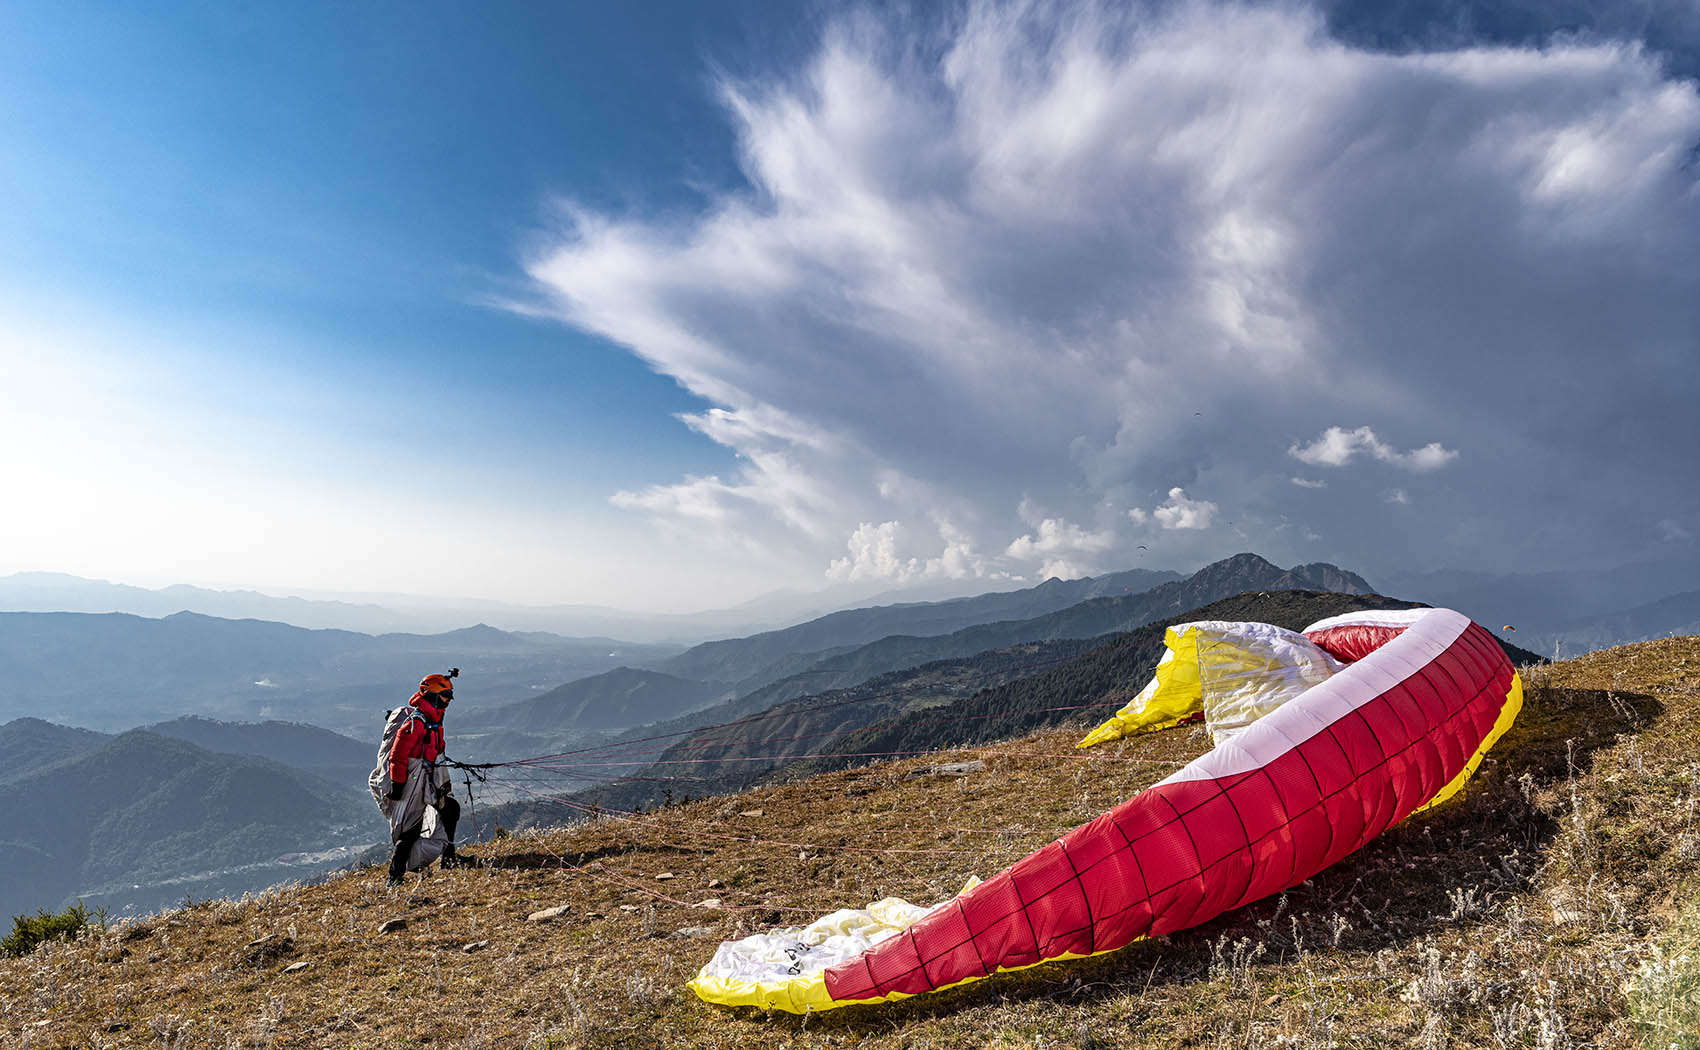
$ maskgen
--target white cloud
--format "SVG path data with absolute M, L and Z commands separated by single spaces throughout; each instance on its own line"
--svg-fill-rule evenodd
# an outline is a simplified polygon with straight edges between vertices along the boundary
M 1411 501 L 1408 492 L 1401 488 L 1390 488 L 1383 493 L 1383 500 L 1385 503 L 1398 505 L 1408 505 Z
M 929 576 L 955 579 L 997 577 L 1001 574 L 989 569 L 986 562 L 975 550 L 971 537 L 948 521 L 942 519 L 938 524 L 939 534 L 946 544 L 943 551 L 938 557 L 927 561 L 927 572 Z
M 1325 488 L 1327 483 L 1322 480 L 1313 480 L 1294 476 L 1289 479 L 1292 484 L 1298 487 L 1308 489 L 1318 489 Z
M 1359 427 L 1350 431 L 1332 425 L 1308 446 L 1292 445 L 1288 451 L 1289 455 L 1313 466 L 1341 467 L 1347 464 L 1360 453 L 1365 453 L 1377 460 L 1412 472 L 1426 472 L 1436 470 L 1457 458 L 1458 453 L 1433 442 L 1415 450 L 1401 452 L 1381 440 L 1370 427 Z
M 877 526 L 867 522 L 861 523 L 846 543 L 850 552 L 848 557 L 834 560 L 826 571 L 829 578 L 842 581 L 880 579 L 904 582 L 920 575 L 922 569 L 919 560 L 914 558 L 902 559 L 896 553 L 898 522 L 888 521 Z
M 1150 520 L 1147 512 L 1140 508 L 1136 507 L 1128 510 L 1127 515 L 1131 521 L 1138 525 L 1144 525 Z
M 1116 539 L 1113 530 L 1089 531 L 1064 520 L 1046 517 L 1038 523 L 1035 534 L 1025 534 L 1010 543 L 1006 551 L 1007 556 L 1020 559 L 1030 559 L 1059 552 L 1098 553 L 1110 549 Z
M 724 521 L 729 515 L 728 504 L 739 497 L 738 490 L 721 482 L 717 476 L 689 477 L 679 484 L 651 486 L 639 492 L 619 491 L 610 498 L 613 504 L 624 509 L 640 509 L 660 514 L 707 521 Z
M 939 522 L 939 534 L 944 543 L 942 553 L 930 558 L 900 555 L 899 549 L 904 529 L 898 521 L 887 521 L 876 526 L 869 522 L 860 523 L 847 541 L 848 556 L 832 560 L 826 572 L 827 578 L 842 582 L 881 580 L 901 585 L 921 579 L 1001 578 L 1001 574 L 991 571 L 966 536 L 947 522 Z
M 1078 579 L 1091 574 L 1067 559 L 1053 559 L 1045 562 L 1041 567 L 1038 574 L 1041 579 L 1048 579 L 1055 578 L 1065 580 Z
M 1296 5 L 971 4 L 961 19 L 929 26 L 891 12 L 834 21 L 808 64 L 783 76 L 720 84 L 749 184 L 689 216 L 615 217 L 568 206 L 566 231 L 529 266 L 555 315 L 624 347 L 710 404 L 685 422 L 742 457 L 738 470 L 620 494 L 615 505 L 679 525 L 676 535 L 796 550 L 839 573 L 1002 572 L 997 560 L 1070 556 L 1083 564 L 1130 563 L 1138 528 L 1118 537 L 1096 515 L 1152 492 L 1210 491 L 1213 499 L 1127 512 L 1129 522 L 1179 532 L 1171 558 L 1233 554 L 1205 526 L 1229 512 L 1272 557 L 1302 546 L 1257 522 L 1315 513 L 1315 483 L 1290 476 L 1290 461 L 1339 468 L 1362 456 L 1414 474 L 1449 468 L 1457 498 L 1412 505 L 1412 521 L 1431 516 L 1399 557 L 1518 564 L 1587 546 L 1623 555 L 1621 536 L 1646 532 L 1631 510 L 1666 497 L 1700 439 L 1693 303 L 1700 300 L 1700 197 L 1683 159 L 1700 135 L 1700 95 L 1636 49 L 1610 45 L 1393 54 L 1333 41 L 1320 14 Z M 1556 461 L 1600 484 L 1586 506 L 1561 508 L 1575 528 L 1531 538 L 1513 515 L 1561 510 L 1531 463 Z M 1331 518 L 1332 556 L 1366 570 L 1391 549 L 1373 530 Z M 962 541 L 910 552 L 871 523 L 937 520 L 955 521 Z M 1107 537 L 1093 550 L 1046 539 L 1044 520 L 1090 522 L 1078 536 Z M 1448 520 L 1464 513 L 1482 521 L 1483 542 L 1459 547 Z M 1319 418 L 1377 419 L 1379 429 L 1330 427 L 1306 444 Z M 1328 494 L 1372 496 L 1380 487 L 1343 473 Z M 1686 487 L 1672 515 L 1700 517 L 1700 497 Z M 1379 434 L 1446 434 L 1410 449 Z
M 1209 528 L 1218 510 L 1217 504 L 1210 501 L 1189 499 L 1182 488 L 1176 487 L 1169 491 L 1167 500 L 1152 511 L 1152 515 L 1162 528 L 1172 530 L 1192 530 Z

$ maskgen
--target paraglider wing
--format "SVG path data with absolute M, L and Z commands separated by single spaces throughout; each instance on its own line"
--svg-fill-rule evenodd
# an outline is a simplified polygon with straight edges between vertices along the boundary
M 708 1001 L 799 1011 L 886 1000 L 932 991 L 1006 970 L 1116 950 L 1140 938 L 1174 932 L 1297 884 L 1348 855 L 1400 820 L 1455 793 L 1513 719 L 1521 703 L 1521 683 L 1496 640 L 1458 612 L 1426 609 L 1403 614 L 1358 614 L 1313 624 L 1306 637 L 1351 639 L 1361 627 L 1381 637 L 1381 643 L 1322 681 L 1284 701 L 1180 771 L 955 897 L 880 929 L 845 956 L 811 945 L 778 981 L 750 980 L 731 971 L 740 941 L 726 944 L 691 986 Z
M 1076 746 L 1086 748 L 1131 734 L 1154 731 L 1202 718 L 1208 722 L 1214 741 L 1218 745 L 1275 708 L 1332 676 L 1344 665 L 1305 636 L 1267 624 L 1226 621 L 1201 621 L 1170 626 L 1165 633 L 1166 650 L 1149 685 Z

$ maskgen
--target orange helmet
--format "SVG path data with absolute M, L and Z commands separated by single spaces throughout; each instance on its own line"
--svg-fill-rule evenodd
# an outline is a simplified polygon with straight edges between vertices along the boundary
M 421 693 L 435 693 L 444 694 L 452 698 L 453 686 L 451 679 L 446 675 L 438 673 L 428 675 L 421 681 L 419 689 Z

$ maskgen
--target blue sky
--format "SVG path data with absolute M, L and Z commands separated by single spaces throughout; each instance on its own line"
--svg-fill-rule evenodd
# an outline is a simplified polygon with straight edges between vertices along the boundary
M 1696 14 L 1681 4 L 1585 5 L 973 5 L 850 7 L 694 2 L 610 5 L 17 5 L 0 45 L 0 359 L 15 388 L 0 416 L 0 476 L 13 506 L 0 528 L 0 572 L 49 569 L 146 585 L 186 582 L 314 591 L 391 591 L 676 611 L 724 606 L 773 590 L 951 584 L 967 590 L 1143 565 L 1186 568 L 1242 550 L 1376 573 L 1447 566 L 1532 570 L 1695 555 L 1700 268 L 1693 148 L 1700 139 Z
M 0 174 L 0 266 L 13 336 L 54 340 L 12 350 L 42 362 L 98 355 L 97 382 L 77 373 L 56 382 L 58 419 L 132 412 L 130 440 L 166 445 L 148 471 L 215 492 L 254 472 L 309 489 L 373 488 L 397 531 L 433 532 L 473 503 L 512 505 L 540 535 L 552 519 L 612 519 L 606 496 L 637 479 L 722 469 L 731 456 L 671 418 L 701 402 L 624 352 L 562 326 L 491 306 L 525 284 L 520 261 L 551 224 L 557 194 L 615 211 L 693 208 L 707 190 L 739 180 L 729 131 L 712 102 L 712 67 L 777 43 L 743 4 L 695 4 L 641 11 L 621 5 L 518 5 L 498 24 L 469 15 L 464 5 L 207 5 L 42 5 L 15 11 L 0 53 L 7 107 L 0 129 L 9 163 Z M 171 537 L 255 529 L 197 500 L 181 518 L 159 499 L 109 522 L 117 533 L 148 532 L 147 545 L 106 542 L 85 505 L 67 506 L 76 543 L 34 553 L 64 531 L 50 495 L 31 502 L 41 529 L 8 546 L 13 568 L 58 568 L 156 584 L 188 579 L 301 587 L 479 592 L 480 578 L 418 563 L 363 577 L 306 518 L 323 512 L 298 491 L 256 485 L 248 498 L 279 501 L 253 547 L 300 547 L 295 561 L 230 550 L 203 559 Z M 179 447 L 229 444 L 240 462 L 195 470 Z M 98 495 L 100 448 L 61 483 Z M 530 573 L 516 567 L 491 582 L 499 594 Z

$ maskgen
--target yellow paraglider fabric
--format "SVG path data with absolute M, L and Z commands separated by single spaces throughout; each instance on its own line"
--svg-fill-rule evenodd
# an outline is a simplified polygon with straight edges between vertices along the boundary
M 1173 626 L 1164 633 L 1167 650 L 1150 682 L 1141 693 L 1076 745 L 1083 748 L 1118 739 L 1131 733 L 1154 731 L 1176 725 L 1204 712 L 1215 744 L 1223 743 L 1266 714 L 1337 673 L 1345 666 L 1300 634 L 1267 624 L 1219 621 L 1202 621 Z
M 1511 727 L 1521 709 L 1523 701 L 1523 691 L 1520 676 L 1514 673 L 1504 704 L 1496 721 L 1478 749 L 1462 770 L 1427 802 L 1413 811 L 1413 815 L 1436 806 L 1457 794 L 1480 765 L 1486 754 Z
M 848 1004 L 832 998 L 825 985 L 825 968 L 898 934 L 954 898 L 926 908 L 892 896 L 858 909 L 839 909 L 801 928 L 787 928 L 724 943 L 688 986 L 703 1000 L 725 1006 L 749 1006 L 801 1014 Z M 981 883 L 977 877 L 970 877 L 957 897 Z M 877 1000 L 856 1000 L 860 1002 L 892 1000 L 909 997 L 900 992 Z
M 897 898 L 886 898 L 859 909 L 839 909 L 801 928 L 786 928 L 723 944 L 715 956 L 688 985 L 703 999 L 723 1005 L 748 1006 L 799 1013 L 836 1006 L 824 983 L 824 968 L 841 958 L 852 956 L 905 930 L 931 910 Z
M 825 968 L 833 959 L 812 959 L 809 964 L 821 968 L 786 977 L 761 973 L 763 959 L 788 940 L 791 954 L 785 957 L 795 959 L 808 954 L 807 947 L 818 947 L 835 956 L 852 948 L 848 940 L 859 935 L 877 943 L 897 934 L 950 901 L 946 900 L 928 910 L 898 898 L 887 898 L 862 909 L 835 911 L 804 928 L 787 929 L 723 944 L 717 954 L 687 985 L 704 1001 L 724 1006 L 746 1006 L 799 1014 L 845 1006 L 895 1001 L 911 997 L 915 993 L 894 992 L 878 997 L 836 1001 L 825 987 Z M 1065 953 L 1027 965 L 998 967 L 993 973 L 1013 972 L 1052 962 L 1091 957 L 1085 954 Z M 933 990 L 938 991 L 984 979 L 986 975 L 976 975 Z M 981 881 L 972 877 L 960 893 L 966 893 Z
M 1196 643 L 1197 634 L 1186 624 L 1168 628 L 1164 635 L 1167 650 L 1157 665 L 1154 677 L 1141 692 L 1109 719 L 1093 730 L 1077 747 L 1084 748 L 1119 739 L 1130 734 L 1156 731 L 1177 725 L 1202 712 L 1203 697 Z

